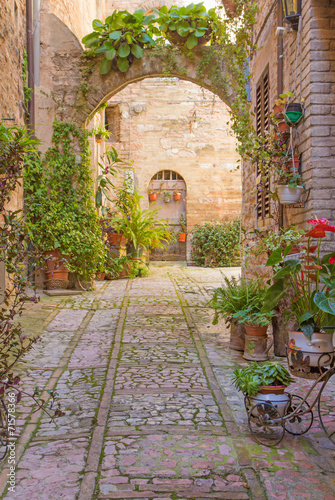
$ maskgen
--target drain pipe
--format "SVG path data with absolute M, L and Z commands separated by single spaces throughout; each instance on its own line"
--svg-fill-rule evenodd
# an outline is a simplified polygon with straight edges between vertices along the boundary
M 28 124 L 34 135 L 35 125 L 35 105 L 34 82 L 34 62 L 33 39 L 33 13 L 32 0 L 26 0 L 26 22 L 27 44 L 27 51 L 28 73 L 28 87 L 32 89 L 31 98 L 28 104 L 28 114 L 29 112 Z

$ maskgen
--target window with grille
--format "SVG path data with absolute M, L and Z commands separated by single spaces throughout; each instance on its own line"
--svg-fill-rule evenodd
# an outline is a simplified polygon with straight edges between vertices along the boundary
M 183 179 L 177 172 L 169 170 L 162 170 L 155 174 L 152 178 L 152 180 L 183 180 Z
M 256 92 L 256 130 L 258 135 L 264 136 L 269 129 L 270 123 L 269 115 L 270 111 L 269 96 L 270 87 L 269 86 L 269 75 L 268 69 L 261 79 L 257 87 Z M 263 221 L 270 216 L 270 199 L 269 197 L 270 181 L 269 177 L 262 186 L 262 190 L 258 189 L 257 192 L 257 216 L 258 220 Z M 257 168 L 257 186 L 259 186 L 261 174 Z

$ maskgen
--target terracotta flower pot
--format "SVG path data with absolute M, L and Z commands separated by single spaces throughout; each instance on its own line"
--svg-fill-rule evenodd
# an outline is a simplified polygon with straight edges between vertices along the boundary
M 278 130 L 280 134 L 287 133 L 291 132 L 290 131 L 290 126 L 284 121 L 286 120 L 283 120 L 278 123 Z
M 103 281 L 105 277 L 106 273 L 104 272 L 97 272 L 96 275 L 96 280 L 99 281 Z
M 245 325 L 246 334 L 250 336 L 262 336 L 262 337 L 266 336 L 268 325 L 263 326 L 247 325 L 245 323 L 244 327 Z
M 287 167 L 288 171 L 294 173 L 294 174 L 298 173 L 299 166 L 300 162 L 300 155 L 294 155 L 294 166 L 293 164 L 292 157 L 291 160 L 288 162 Z
M 62 261 L 63 257 L 60 251 L 61 250 L 55 249 L 57 250 L 52 250 L 44 252 L 44 257 L 46 265 L 47 271 L 55 271 L 53 270 L 62 271 L 66 271 L 66 268 Z
M 180 233 L 178 240 L 180 242 L 185 242 L 186 240 L 186 233 Z
M 275 104 L 273 107 L 273 113 L 276 114 L 282 114 L 284 110 L 285 107 L 284 104 L 279 104 L 281 105 Z
M 48 281 L 49 280 L 68 280 L 69 271 L 67 270 L 52 270 L 46 272 Z
M 283 394 L 286 388 L 286 386 L 284 385 L 281 385 L 277 386 L 261 386 L 261 388 L 259 391 L 259 393 L 264 394 Z
M 181 193 L 174 193 L 173 196 L 175 201 L 179 201 L 181 198 Z
M 119 246 L 126 243 L 127 241 L 127 240 L 122 234 L 118 233 L 110 233 L 108 234 L 109 242 L 114 246 Z
M 103 142 L 103 138 L 101 134 L 96 134 L 95 137 L 95 139 L 97 143 L 101 143 Z
M 149 200 L 152 201 L 156 201 L 157 199 L 157 193 L 149 193 Z

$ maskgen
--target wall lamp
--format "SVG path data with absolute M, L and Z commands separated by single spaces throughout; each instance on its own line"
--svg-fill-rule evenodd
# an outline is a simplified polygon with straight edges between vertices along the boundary
M 301 3 L 302 5 L 302 0 L 282 0 L 282 3 L 284 15 L 286 21 L 291 24 L 291 25 L 294 30 L 298 30 L 299 20 L 300 15 L 301 17 L 302 10 Z

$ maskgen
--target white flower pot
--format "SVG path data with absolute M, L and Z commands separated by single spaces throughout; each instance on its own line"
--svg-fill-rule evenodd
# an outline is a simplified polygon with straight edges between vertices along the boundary
M 333 333 L 313 333 L 311 340 L 305 336 L 303 332 L 297 332 L 289 331 L 289 338 L 288 351 L 289 365 L 292 354 L 296 355 L 300 351 L 303 355 L 303 363 L 312 367 L 317 367 L 320 359 L 320 367 L 328 366 L 332 363 L 334 356 Z M 326 354 L 321 358 L 322 353 L 329 353 L 331 354 Z
M 253 397 L 249 397 L 251 405 L 255 405 L 259 403 L 271 403 L 278 411 L 281 416 L 285 416 L 288 405 L 290 400 L 289 395 L 284 393 L 282 394 L 277 394 L 271 393 L 267 394 L 263 394 L 259 392 Z M 253 412 L 253 416 L 258 416 L 254 414 L 258 411 L 256 408 Z
M 287 185 L 277 185 L 277 191 L 280 203 L 283 204 L 295 204 L 299 202 L 303 189 L 302 185 L 295 188 L 291 188 Z

